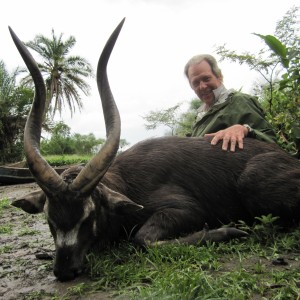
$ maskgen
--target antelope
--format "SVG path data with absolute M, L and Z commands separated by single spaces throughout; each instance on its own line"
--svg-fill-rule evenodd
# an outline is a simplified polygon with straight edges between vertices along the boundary
M 299 189 L 300 171 L 299 162 L 284 152 L 276 145 L 248 138 L 244 142 L 244 149 L 233 152 L 222 151 L 220 145 L 212 146 L 206 138 L 165 137 L 150 139 L 140 142 L 118 155 L 121 125 L 119 113 L 108 81 L 107 70 L 108 61 L 125 19 L 123 19 L 109 38 L 99 59 L 97 70 L 97 84 L 103 108 L 106 130 L 106 142 L 99 152 L 84 166 L 74 166 L 58 175 L 42 156 L 39 149 L 46 94 L 44 81 L 36 63 L 27 49 L 11 29 L 10 31 L 15 44 L 32 76 L 35 86 L 35 97 L 26 123 L 24 137 L 24 150 L 29 168 L 41 190 L 15 200 L 12 204 L 31 214 L 44 212 L 55 244 L 54 275 L 61 281 L 71 280 L 83 272 L 84 258 L 88 251 L 95 244 L 103 247 L 128 237 L 129 232 L 135 245 L 145 246 L 167 243 L 203 244 L 207 241 L 222 241 L 243 236 L 247 233 L 235 228 L 225 228 L 220 225 L 243 219 L 250 222 L 256 216 L 269 213 L 279 216 L 282 221 L 299 221 L 300 196 Z

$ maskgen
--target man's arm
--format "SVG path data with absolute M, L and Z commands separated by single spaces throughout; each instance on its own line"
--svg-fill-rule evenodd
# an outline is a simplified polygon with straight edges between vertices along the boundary
M 222 120 L 227 119 L 226 122 L 229 126 L 227 128 L 203 135 L 213 137 L 211 144 L 216 145 L 219 141 L 223 140 L 222 149 L 225 150 L 235 151 L 236 146 L 241 149 L 243 149 L 243 139 L 248 136 L 269 142 L 276 142 L 276 136 L 271 126 L 266 120 L 262 109 L 254 98 L 247 94 L 237 93 L 228 100 L 228 104 L 223 112 L 219 117 Z

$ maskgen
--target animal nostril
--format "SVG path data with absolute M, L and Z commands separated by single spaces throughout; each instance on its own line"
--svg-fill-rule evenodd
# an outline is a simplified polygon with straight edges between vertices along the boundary
M 67 281 L 74 280 L 78 273 L 76 270 L 54 270 L 54 274 L 58 280 L 62 282 Z

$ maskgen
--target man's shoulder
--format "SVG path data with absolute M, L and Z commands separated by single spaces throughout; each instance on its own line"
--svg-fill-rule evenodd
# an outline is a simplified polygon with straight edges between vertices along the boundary
M 230 103 L 232 107 L 238 107 L 242 106 L 249 109 L 251 108 L 256 110 L 259 109 L 260 111 L 264 111 L 263 110 L 259 102 L 257 97 L 252 95 L 240 92 L 236 92 L 232 94 L 231 97 L 228 102 Z
M 249 94 L 238 91 L 236 91 L 229 95 L 229 99 L 230 99 L 235 102 L 238 101 L 249 101 L 253 102 L 257 104 L 258 99 L 256 98 L 258 97 Z
M 248 99 L 250 98 L 252 99 L 256 99 L 256 97 L 252 95 L 238 91 L 235 91 L 230 94 L 233 98 L 244 98 Z

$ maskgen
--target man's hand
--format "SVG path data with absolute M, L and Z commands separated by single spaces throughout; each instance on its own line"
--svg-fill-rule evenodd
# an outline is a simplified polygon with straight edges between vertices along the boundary
M 205 137 L 212 137 L 214 138 L 210 141 L 212 145 L 216 145 L 220 140 L 223 140 L 222 149 L 222 150 L 227 151 L 230 144 L 230 152 L 234 152 L 237 144 L 239 149 L 243 149 L 243 139 L 247 136 L 248 132 L 248 130 L 245 126 L 237 124 L 215 133 L 205 134 Z

